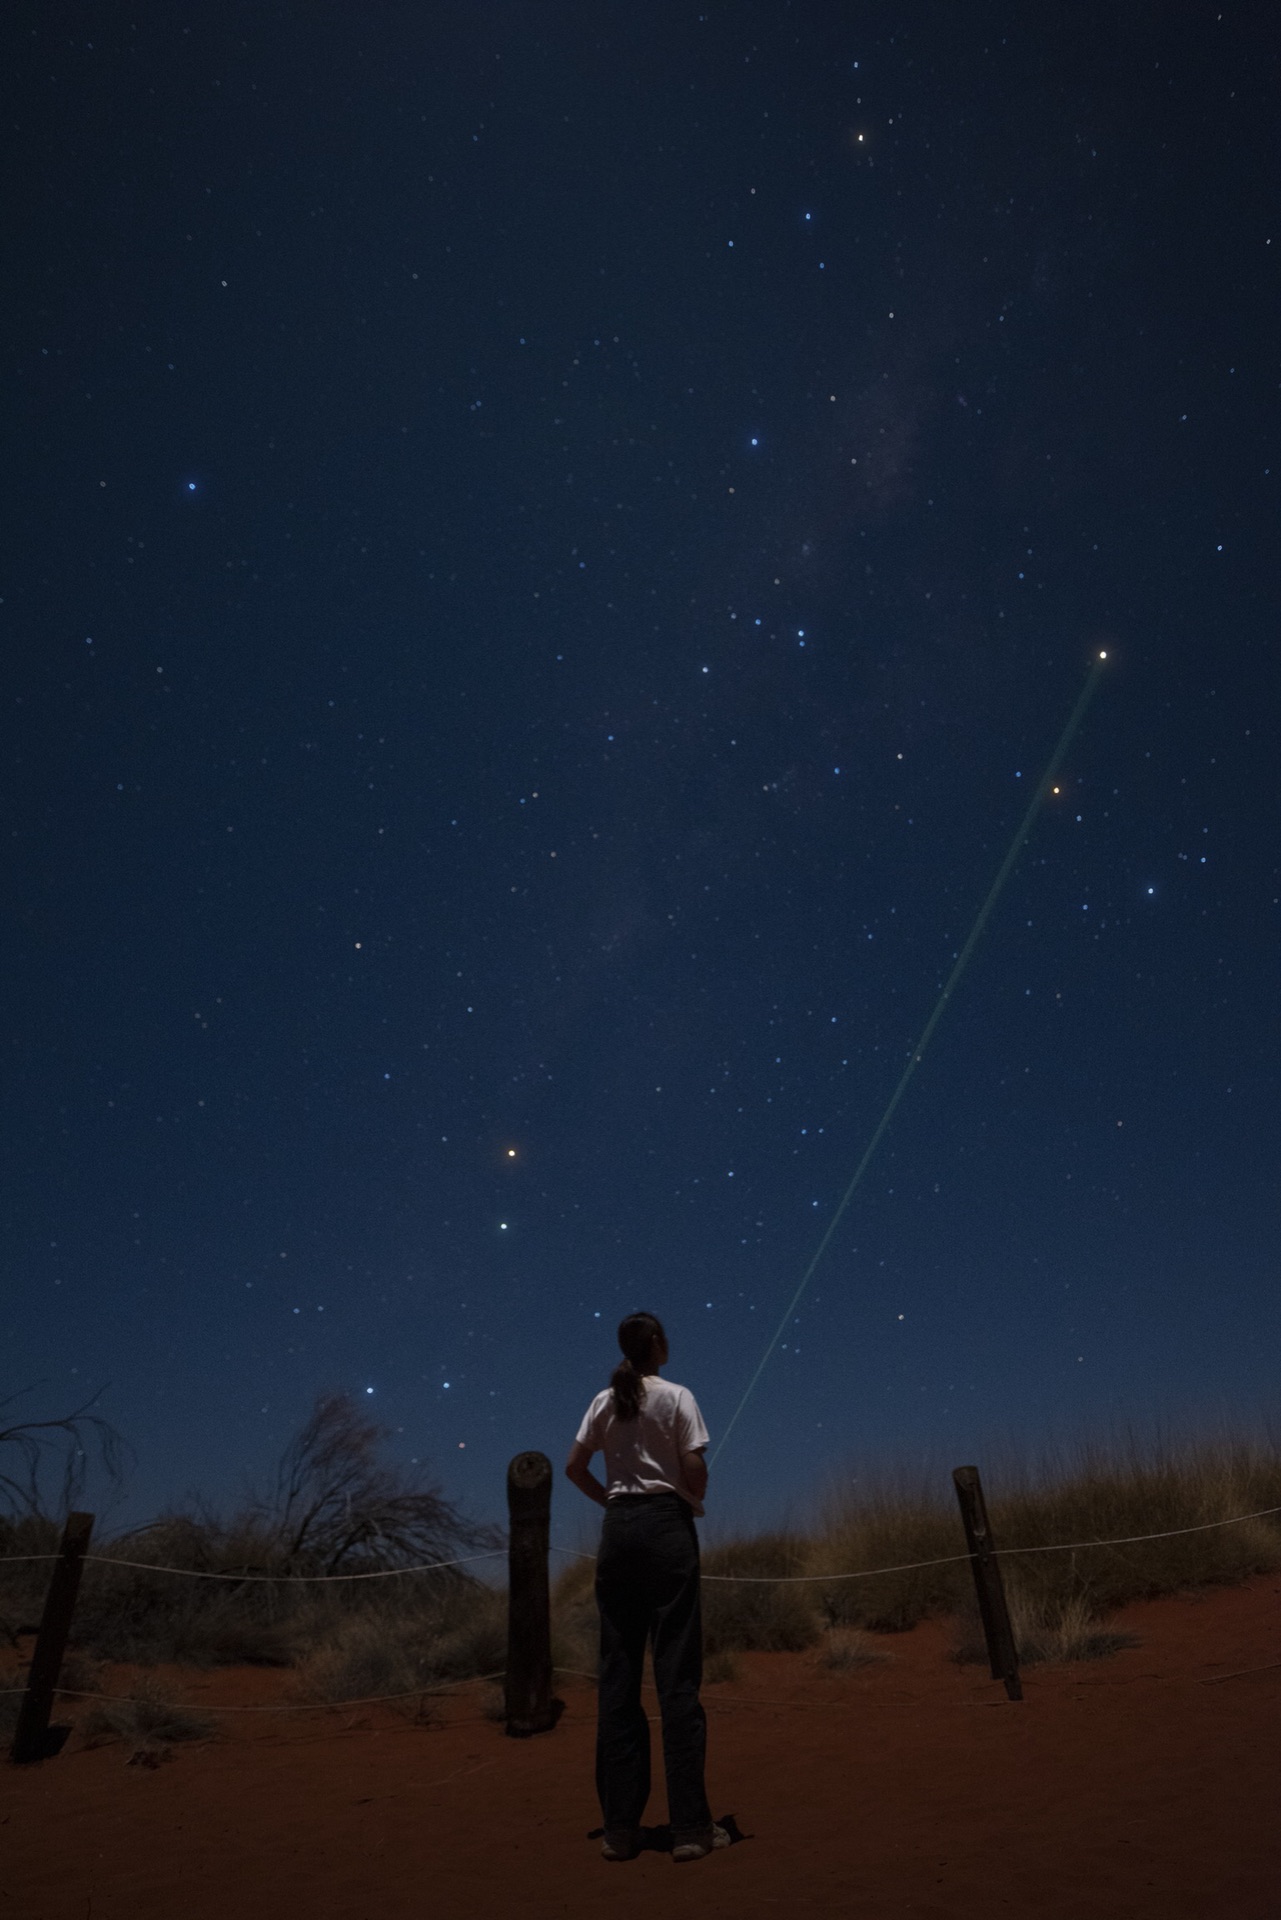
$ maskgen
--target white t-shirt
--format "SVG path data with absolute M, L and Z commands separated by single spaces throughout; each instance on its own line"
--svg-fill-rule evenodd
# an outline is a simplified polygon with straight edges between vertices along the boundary
M 658 1374 L 644 1376 L 644 1396 L 636 1420 L 620 1422 L 614 1412 L 612 1389 L 606 1388 L 595 1396 L 579 1428 L 576 1440 L 591 1452 L 604 1451 L 608 1497 L 620 1494 L 675 1492 L 688 1501 L 697 1516 L 705 1513 L 702 1504 L 695 1501 L 683 1481 L 681 1454 L 707 1447 L 709 1436 L 696 1402 L 687 1388 L 662 1379 Z

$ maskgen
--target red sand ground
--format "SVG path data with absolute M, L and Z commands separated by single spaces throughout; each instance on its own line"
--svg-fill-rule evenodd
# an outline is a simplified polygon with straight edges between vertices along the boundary
M 450 1697 L 435 1729 L 408 1727 L 384 1708 L 226 1717 L 221 1739 L 176 1749 L 170 1764 L 128 1767 L 119 1743 L 85 1750 L 74 1735 L 61 1755 L 32 1768 L 0 1767 L 0 1920 L 250 1920 L 277 1914 L 315 1920 L 596 1916 L 726 1916 L 796 1911 L 891 1920 L 971 1920 L 1009 1914 L 1048 1920 L 1281 1920 L 1281 1819 L 1281 1599 L 1281 1582 L 1269 1576 L 1241 1588 L 1129 1607 L 1120 1620 L 1142 1643 L 1104 1662 L 1027 1672 L 1024 1702 L 1012 1705 L 985 1671 L 950 1665 L 941 1625 L 881 1641 L 892 1661 L 848 1676 L 829 1673 L 804 1655 L 743 1656 L 741 1681 L 709 1687 L 709 1787 L 716 1816 L 734 1815 L 744 1843 L 681 1868 L 654 1850 L 625 1865 L 600 1860 L 592 1771 L 594 1693 L 580 1681 L 565 1681 L 566 1714 L 553 1734 L 515 1742 L 480 1715 L 476 1691 Z M 281 1698 L 287 1674 L 237 1670 L 165 1675 L 176 1698 L 222 1706 Z M 648 1814 L 656 1824 L 666 1817 L 660 1784 Z

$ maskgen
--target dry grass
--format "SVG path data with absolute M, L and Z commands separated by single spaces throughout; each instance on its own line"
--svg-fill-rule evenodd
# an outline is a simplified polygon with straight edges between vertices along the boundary
M 829 1573 L 846 1577 L 811 1587 L 812 1601 L 825 1625 L 885 1633 L 905 1632 L 925 1618 L 947 1612 L 962 1603 L 971 1578 L 966 1562 L 916 1567 L 911 1563 L 941 1561 L 964 1553 L 965 1545 L 955 1501 L 923 1491 L 886 1486 L 858 1496 L 830 1501 L 818 1531 L 808 1539 L 803 1571 L 808 1574 Z M 902 1567 L 908 1570 L 862 1577 L 868 1569 Z
M 460 1570 L 351 1585 L 309 1586 L 289 1577 L 273 1539 L 250 1519 L 227 1524 L 180 1514 L 101 1550 L 112 1558 L 232 1573 L 230 1582 L 203 1582 L 109 1564 L 87 1566 L 73 1630 L 80 1658 L 207 1665 L 246 1661 L 292 1667 L 307 1698 L 341 1701 L 414 1691 L 502 1670 L 506 1656 L 506 1596 Z M 1229 1582 L 1281 1568 L 1278 1515 L 1226 1527 L 1206 1524 L 1281 1505 L 1281 1446 L 1229 1438 L 1178 1447 L 1094 1449 L 1024 1474 L 989 1471 L 985 1491 L 1024 1660 L 1095 1658 L 1118 1643 L 1107 1618 L 1128 1600 Z M 708 1675 L 727 1671 L 738 1652 L 815 1650 L 815 1659 L 839 1672 L 864 1663 L 872 1636 L 904 1631 L 927 1617 L 952 1616 L 957 1653 L 976 1643 L 971 1579 L 955 1499 L 945 1477 L 941 1488 L 894 1486 L 831 1497 L 811 1532 L 773 1532 L 717 1544 L 702 1553 L 707 1579 L 702 1593 Z M 0 1633 L 13 1650 L 11 1685 L 25 1684 L 17 1643 L 38 1621 L 49 1567 L 16 1556 L 55 1549 L 60 1529 L 51 1521 L 0 1522 Z M 590 1675 L 596 1670 L 598 1632 L 592 1560 L 574 1559 L 556 1577 L 552 1593 L 552 1659 L 558 1668 Z M 1176 1537 L 1109 1546 L 1070 1543 L 1168 1531 Z M 276 1579 L 250 1581 L 247 1573 L 279 1571 Z M 1064 1543 L 1067 1551 L 1012 1552 Z M 0 1707 L 11 1726 L 16 1695 Z M 789 1577 L 833 1575 L 787 1585 Z M 863 1576 L 885 1565 L 905 1570 Z
M 1097 1615 L 1133 1600 L 1197 1587 L 1237 1582 L 1281 1567 L 1281 1515 L 1224 1527 L 1211 1523 L 1281 1505 L 1281 1453 L 1258 1442 L 1226 1441 L 1145 1450 L 1131 1443 L 1124 1451 L 1084 1450 L 1067 1471 L 1030 1476 L 989 1500 L 993 1528 L 1001 1550 L 1170 1532 L 1173 1537 L 1052 1553 L 1004 1554 L 1007 1576 L 1032 1603 L 1082 1598 Z
M 815 1657 L 815 1663 L 833 1672 L 851 1672 L 888 1661 L 891 1656 L 874 1645 L 869 1635 L 858 1629 L 836 1627 L 828 1630 L 823 1637 L 823 1643 Z
M 390 1601 L 364 1607 L 336 1620 L 297 1656 L 297 1692 L 306 1699 L 335 1702 L 424 1693 L 444 1683 L 500 1672 L 505 1665 L 507 1632 L 506 1595 L 483 1588 L 449 1605 L 410 1607 Z M 410 1714 L 418 1711 L 411 1697 L 400 1708 Z
M 1281 1568 L 1281 1515 L 1115 1547 L 1076 1546 L 1070 1543 L 1199 1527 L 1281 1504 L 1281 1447 L 1228 1438 L 1185 1445 L 1091 1449 L 1020 1476 L 989 1474 L 985 1491 L 1016 1631 L 1028 1661 L 1097 1658 L 1125 1643 L 1106 1622 L 1116 1608 L 1133 1599 L 1239 1580 Z M 738 1651 L 820 1649 L 816 1659 L 839 1670 L 862 1663 L 869 1635 L 907 1631 L 925 1618 L 953 1616 L 957 1647 L 980 1643 L 972 1582 L 955 1497 L 946 1481 L 941 1489 L 895 1484 L 830 1498 L 810 1534 L 774 1533 L 724 1543 L 703 1552 L 705 1575 L 844 1576 L 792 1585 L 705 1583 L 703 1593 L 705 1647 L 709 1658 Z M 553 1590 L 553 1632 L 594 1649 L 593 1566 L 577 1560 L 559 1576 Z M 1006 1550 L 1062 1544 L 1070 1550 L 1022 1554 Z M 567 1665 L 591 1667 L 593 1661 L 556 1656 Z M 863 1577 L 880 1566 L 905 1569 Z
M 765 1534 L 745 1540 L 720 1544 L 702 1555 L 704 1581 L 702 1601 L 705 1651 L 712 1656 L 723 1651 L 799 1651 L 814 1645 L 820 1629 L 812 1601 L 805 1587 L 772 1583 L 805 1573 L 806 1542 L 787 1534 Z
M 1115 1630 L 1080 1596 L 1041 1603 L 1007 1587 L 1007 1605 L 1020 1666 L 1101 1659 L 1139 1643 L 1133 1634 Z M 960 1664 L 987 1664 L 988 1652 L 976 1603 L 952 1616 L 952 1658 Z
M 215 1720 L 172 1702 L 154 1682 L 143 1678 L 134 1685 L 126 1699 L 96 1701 L 82 1720 L 81 1729 L 89 1745 L 101 1744 L 104 1740 L 121 1739 L 129 1748 L 128 1760 L 132 1764 L 155 1764 L 175 1743 L 206 1738 L 215 1732 Z
M 552 1660 L 556 1668 L 580 1674 L 594 1674 L 597 1666 L 599 1645 L 599 1627 L 594 1595 L 595 1562 L 577 1559 L 569 1563 L 551 1585 L 551 1626 Z

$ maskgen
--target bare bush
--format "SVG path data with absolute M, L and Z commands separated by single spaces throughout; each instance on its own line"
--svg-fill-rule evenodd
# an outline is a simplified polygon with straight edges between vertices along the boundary
M 270 1496 L 256 1503 L 254 1513 L 284 1565 L 329 1574 L 409 1565 L 500 1545 L 501 1531 L 465 1521 L 456 1507 L 403 1465 L 385 1463 L 377 1457 L 390 1432 L 362 1412 L 346 1395 L 332 1394 L 320 1396 L 310 1418 L 283 1455 Z
M 228 1519 L 206 1510 L 167 1513 L 113 1542 L 85 1572 L 75 1629 L 76 1643 L 107 1658 L 153 1663 L 290 1665 L 333 1637 L 340 1624 L 371 1609 L 397 1608 L 412 1615 L 464 1600 L 482 1607 L 489 1591 L 461 1565 L 370 1581 L 338 1579 L 333 1586 L 303 1584 L 316 1576 L 386 1574 L 497 1547 L 503 1536 L 498 1528 L 473 1524 L 415 1472 L 378 1457 L 388 1432 L 341 1395 L 320 1397 L 307 1423 L 283 1454 L 269 1494 L 254 1496 Z M 224 1577 L 206 1580 L 161 1573 L 161 1567 Z
M 47 1520 L 51 1514 L 69 1512 L 81 1500 L 91 1460 L 96 1455 L 112 1486 L 119 1488 L 126 1445 L 119 1433 L 100 1415 L 92 1412 L 105 1388 L 69 1413 L 47 1419 L 19 1421 L 0 1427 L 0 1506 L 8 1517 L 0 1519 L 0 1552 L 19 1550 L 7 1544 L 7 1529 L 21 1519 Z M 28 1388 L 0 1402 L 0 1418 L 33 1388 Z M 58 1492 L 46 1492 L 44 1478 L 51 1466 L 57 1475 Z

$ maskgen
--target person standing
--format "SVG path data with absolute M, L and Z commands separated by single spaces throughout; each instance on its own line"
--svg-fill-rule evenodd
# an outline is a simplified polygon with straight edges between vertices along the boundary
M 605 1508 L 594 1584 L 600 1620 L 596 1783 L 604 1821 L 603 1858 L 630 1861 L 640 1850 L 640 1823 L 650 1791 L 650 1734 L 641 1694 L 645 1645 L 650 1641 L 662 1723 L 663 1751 L 674 1862 L 694 1861 L 731 1842 L 729 1832 L 712 1822 L 705 1786 L 706 1716 L 701 1703 L 702 1639 L 699 1543 L 694 1521 L 703 1515 L 708 1470 L 703 1455 L 709 1437 L 696 1401 L 687 1388 L 660 1379 L 659 1369 L 670 1357 L 663 1324 L 651 1313 L 628 1314 L 617 1329 L 622 1358 L 607 1388 L 594 1396 L 569 1455 L 565 1473 L 587 1496 Z M 605 1455 L 606 1485 L 591 1472 L 589 1462 L 597 1450 Z

